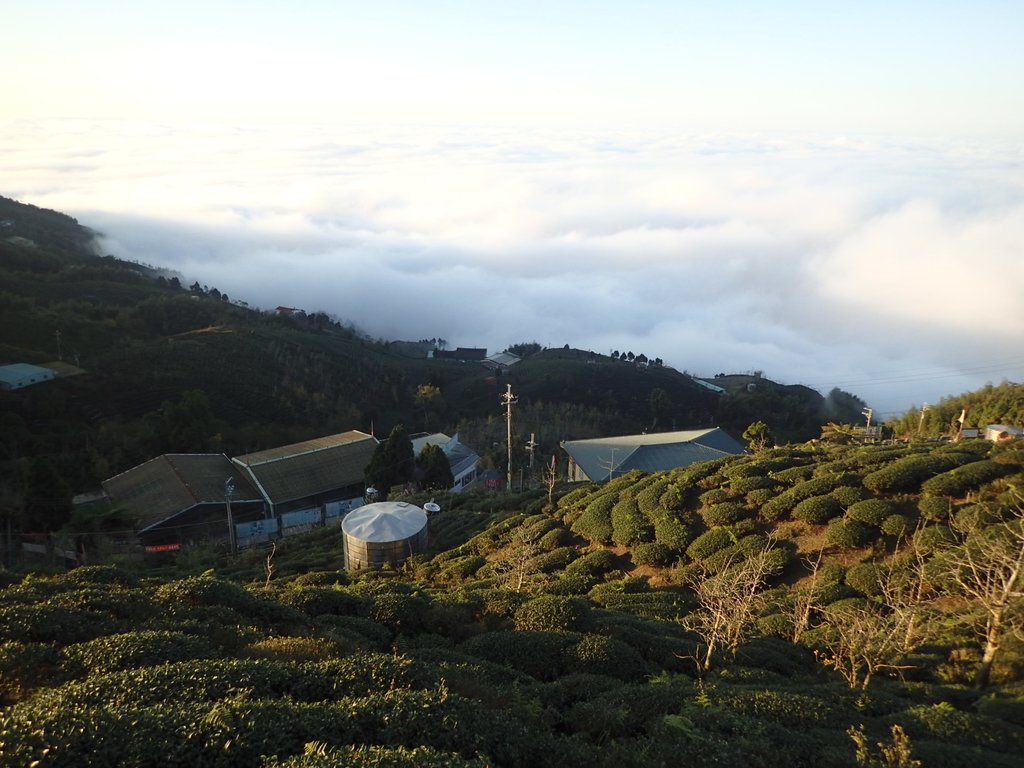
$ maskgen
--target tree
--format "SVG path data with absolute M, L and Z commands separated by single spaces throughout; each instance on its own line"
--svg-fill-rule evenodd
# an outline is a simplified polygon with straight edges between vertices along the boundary
M 34 531 L 54 531 L 67 522 L 71 513 L 72 491 L 48 459 L 40 457 L 25 460 L 27 464 L 24 483 L 24 502 L 25 526 Z
M 1013 492 L 1012 520 L 982 529 L 968 535 L 962 532 L 959 545 L 944 552 L 941 557 L 949 569 L 953 591 L 971 600 L 978 611 L 976 619 L 971 621 L 982 643 L 982 658 L 974 680 L 977 688 L 987 687 L 992 667 L 1007 632 L 1021 634 L 1024 629 L 1024 495 Z
M 774 440 L 771 429 L 765 422 L 759 420 L 750 424 L 741 436 L 747 443 L 750 450 L 756 453 L 761 451 L 773 444 Z
M 703 566 L 694 586 L 698 608 L 682 619 L 682 626 L 698 635 L 700 644 L 691 659 L 696 663 L 698 676 L 702 676 L 710 671 L 716 658 L 720 656 L 733 657 L 741 642 L 746 639 L 757 618 L 764 603 L 763 591 L 768 578 L 778 570 L 777 562 L 772 555 L 773 543 L 769 542 L 759 551 L 714 574 Z
M 445 490 L 451 488 L 454 482 L 449 460 L 439 445 L 427 444 L 416 458 L 416 465 L 418 481 L 421 488 L 428 490 Z
M 444 404 L 440 388 L 431 384 L 422 384 L 418 385 L 415 397 L 415 402 L 418 407 L 422 409 L 424 416 L 424 428 L 430 429 L 428 425 L 432 422 L 431 415 L 435 416 L 440 413 L 443 409 Z
M 388 490 L 392 487 L 406 482 L 412 478 L 415 470 L 415 459 L 411 440 L 402 424 L 394 426 L 386 440 L 378 444 L 371 459 L 364 472 L 366 485 L 376 487 L 383 497 L 386 497 Z

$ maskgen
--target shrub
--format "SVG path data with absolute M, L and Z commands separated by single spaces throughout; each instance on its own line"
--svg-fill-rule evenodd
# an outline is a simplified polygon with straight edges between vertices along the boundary
M 1006 475 L 1013 471 L 1013 467 L 991 460 L 980 460 L 935 476 L 922 483 L 921 488 L 924 493 L 933 496 L 962 497 L 968 492 Z
M 914 536 L 915 545 L 925 554 L 930 553 L 936 550 L 954 542 L 955 538 L 948 526 L 941 524 L 936 524 L 919 529 Z
M 701 515 L 706 525 L 710 528 L 734 524 L 748 515 L 748 511 L 740 502 L 721 502 L 706 508 L 701 511 Z
M 798 503 L 792 510 L 792 518 L 813 524 L 822 524 L 830 520 L 841 512 L 841 507 L 838 501 L 830 495 L 824 495 L 808 498 Z
M 49 682 L 59 667 L 61 657 L 59 651 L 49 644 L 9 641 L 0 643 L 0 707 L 7 701 L 19 701 L 32 690 Z
M 584 600 L 556 595 L 542 595 L 522 605 L 515 613 L 515 628 L 520 631 L 582 631 L 591 623 L 590 606 Z
M 206 639 L 169 631 L 141 631 L 104 636 L 84 643 L 68 646 L 64 651 L 65 657 L 70 664 L 82 667 L 90 674 L 99 674 L 131 668 L 159 665 L 163 663 L 214 657 L 217 653 Z
M 931 522 L 941 522 L 946 521 L 949 517 L 952 505 L 949 499 L 924 496 L 919 501 L 918 505 L 918 510 L 923 520 Z
M 789 485 L 794 485 L 807 480 L 812 476 L 814 465 L 806 465 L 792 466 L 788 468 L 776 471 L 770 472 L 769 475 L 772 479 L 778 482 Z
M 527 572 L 552 573 L 563 569 L 579 557 L 578 552 L 574 547 L 562 547 L 548 552 L 546 552 L 531 559 L 527 565 Z
M 355 615 L 360 612 L 364 600 L 343 589 L 324 586 L 295 586 L 298 582 L 293 582 L 288 589 L 282 591 L 279 596 L 280 602 L 296 609 L 308 616 L 314 616 L 326 614 L 337 615 Z
M 700 561 L 729 546 L 733 543 L 733 536 L 726 528 L 716 528 L 705 532 L 696 538 L 689 546 L 686 551 L 687 555 L 693 560 Z
M 589 503 L 581 515 L 572 525 L 571 530 L 576 533 L 585 537 L 595 543 L 606 544 L 611 543 L 612 537 L 611 511 L 616 502 L 616 494 L 604 493 Z
M 880 590 L 879 574 L 877 566 L 873 563 L 860 563 L 850 567 L 845 576 L 845 583 L 864 596 L 871 597 L 879 594 Z
M 634 648 L 619 640 L 604 635 L 586 634 L 576 643 L 566 648 L 563 654 L 564 666 L 568 672 L 606 675 L 628 681 L 636 680 L 641 677 L 644 669 L 643 659 Z
M 650 543 L 642 543 L 635 545 L 632 549 L 632 560 L 635 565 L 642 565 L 663 566 L 668 564 L 672 555 L 671 551 L 666 545 L 656 542 Z
M 700 504 L 705 507 L 720 503 L 729 500 L 732 496 L 727 490 L 720 488 L 715 488 L 701 494 L 699 498 Z
M 863 480 L 865 487 L 877 493 L 914 492 L 928 479 L 968 461 L 976 461 L 980 457 L 964 454 L 952 454 L 930 453 L 928 454 L 916 454 L 897 459 L 884 467 L 868 474 Z
M 751 509 L 758 509 L 775 497 L 777 493 L 772 489 L 765 488 L 763 489 L 756 489 L 746 493 L 745 502 Z
M 904 536 L 910 531 L 910 520 L 904 515 L 898 513 L 887 516 L 880 526 L 881 531 L 884 535 L 899 537 Z
M 538 544 L 543 550 L 550 551 L 571 543 L 572 539 L 572 534 L 566 529 L 562 527 L 558 527 L 547 532 L 539 539 Z
M 867 499 L 857 502 L 850 506 L 847 512 L 849 518 L 871 526 L 877 527 L 881 526 L 884 520 L 892 514 L 893 510 L 892 505 L 882 499 Z
M 869 537 L 867 528 L 864 524 L 854 520 L 837 519 L 830 522 L 826 530 L 826 542 L 829 546 L 833 546 L 842 549 L 855 548 L 863 546 L 867 543 Z
M 760 475 L 745 477 L 739 477 L 735 478 L 730 481 L 730 490 L 735 494 L 747 494 L 752 491 L 757 490 L 771 489 L 775 487 L 776 483 L 768 477 Z
M 566 567 L 566 574 L 581 573 L 596 576 L 602 576 L 619 567 L 619 562 L 615 554 L 606 549 L 598 549 L 581 557 Z
M 618 501 L 612 508 L 610 513 L 612 529 L 612 541 L 619 546 L 628 546 L 639 542 L 653 540 L 654 532 L 647 520 L 640 512 L 636 500 L 631 496 L 626 496 Z
M 556 680 L 562 673 L 561 659 L 565 649 L 576 642 L 578 635 L 566 632 L 552 632 L 528 630 L 518 631 L 497 630 L 471 637 L 460 645 L 459 649 L 480 659 L 511 668 L 540 680 Z
M 849 485 L 845 485 L 835 489 L 831 494 L 842 506 L 848 508 L 870 497 L 870 493 L 862 487 Z
M 467 579 L 476 574 L 487 562 L 486 558 L 481 555 L 474 554 L 461 557 L 446 563 L 439 573 L 440 577 L 445 580 L 455 580 L 459 581 Z

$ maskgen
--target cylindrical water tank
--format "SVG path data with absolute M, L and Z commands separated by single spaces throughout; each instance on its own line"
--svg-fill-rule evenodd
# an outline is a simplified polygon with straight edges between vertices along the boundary
M 378 567 L 387 564 L 398 565 L 413 554 L 425 551 L 427 544 L 427 514 L 421 507 L 403 502 L 378 502 L 363 506 L 349 513 L 342 521 L 344 540 L 346 569 L 355 569 L 370 567 Z

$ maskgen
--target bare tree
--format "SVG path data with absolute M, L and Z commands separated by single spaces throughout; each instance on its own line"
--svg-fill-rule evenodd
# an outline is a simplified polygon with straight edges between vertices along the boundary
M 944 552 L 942 557 L 949 566 L 953 591 L 973 601 L 978 617 L 972 623 L 981 641 L 982 657 L 975 678 L 975 685 L 979 688 L 987 687 L 992 667 L 1007 633 L 1024 633 L 1024 495 L 1017 491 L 1013 491 L 1012 519 L 1002 524 L 990 526 L 961 537 L 959 545 Z
M 540 553 L 539 536 L 526 527 L 519 525 L 512 534 L 510 542 L 506 547 L 502 557 L 496 564 L 495 568 L 502 582 L 506 584 L 516 592 L 521 592 L 524 588 L 527 577 L 534 572 L 533 559 Z
M 816 604 L 817 597 L 815 593 L 817 586 L 819 572 L 824 550 L 819 550 L 816 556 L 804 558 L 804 562 L 810 569 L 810 581 L 799 590 L 793 592 L 793 601 L 790 615 L 792 622 L 791 642 L 798 643 L 804 632 L 810 627 L 812 614 Z
M 698 675 L 702 676 L 712 668 L 715 659 L 720 656 L 732 659 L 742 641 L 748 637 L 764 603 L 763 591 L 767 580 L 778 571 L 775 559 L 771 555 L 774 542 L 769 541 L 761 550 L 738 562 L 734 562 L 718 573 L 710 575 L 705 568 L 698 578 L 694 588 L 699 607 L 681 620 L 682 626 L 698 635 L 701 642 L 694 654 L 688 657 L 696 663 Z
M 845 602 L 815 608 L 821 620 L 816 633 L 817 647 L 816 654 L 820 660 L 840 673 L 852 688 L 866 688 L 874 675 L 882 670 L 899 671 L 910 667 L 902 661 L 927 639 L 929 623 L 922 619 L 929 605 L 923 568 L 924 560 L 920 552 L 915 548 L 878 566 L 878 595 L 872 600 Z

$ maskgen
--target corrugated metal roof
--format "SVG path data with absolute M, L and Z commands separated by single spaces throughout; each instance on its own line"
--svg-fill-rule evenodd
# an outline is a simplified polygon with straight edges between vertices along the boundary
M 587 476 L 595 480 L 603 480 L 637 469 L 647 472 L 663 471 L 688 466 L 695 463 L 743 453 L 743 446 L 719 428 L 664 433 L 635 435 L 563 442 L 562 446 Z
M 150 526 L 203 503 L 223 503 L 225 499 L 225 482 L 232 477 L 234 487 L 233 502 L 262 502 L 263 498 L 242 471 L 223 454 L 164 454 L 102 482 L 104 490 L 145 526 Z
M 362 483 L 365 469 L 378 443 L 374 437 L 358 431 L 347 432 L 237 457 L 233 461 L 247 470 L 273 503 L 278 504 Z

